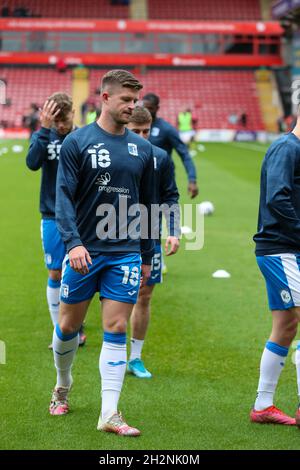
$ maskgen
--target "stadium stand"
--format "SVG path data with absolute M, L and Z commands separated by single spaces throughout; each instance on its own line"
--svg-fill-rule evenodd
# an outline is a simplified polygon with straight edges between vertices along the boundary
M 189 0 L 188 5 L 184 2 L 169 0 L 148 0 L 148 19 L 170 20 L 174 19 L 189 20 L 246 20 L 248 21 L 261 19 L 261 12 L 259 0 L 228 0 L 225 2 L 222 0 L 200 0 Z M 26 15 L 53 18 L 106 18 L 125 19 L 130 17 L 129 6 L 125 4 L 114 4 L 109 0 L 90 0 L 86 3 L 79 0 L 66 0 L 62 2 L 58 0 L 28 0 L 24 1 L 20 0 L 9 0 L 5 2 L 5 7 L 9 9 L 11 16 L 16 9 L 23 10 L 25 4 Z
M 46 97 L 58 90 L 71 93 L 71 70 L 59 75 L 58 71 L 46 69 L 14 68 L 0 68 L 0 79 L 5 81 L 7 85 L 7 97 L 11 102 L 10 106 L 5 106 L 0 120 L 5 122 L 5 127 L 20 127 L 22 123 L 22 117 L 31 103 L 35 103 L 39 105 L 43 104 Z
M 83 2 L 80 0 L 64 0 L 63 2 L 59 0 L 51 0 L 50 2 L 47 0 L 28 0 L 24 1 L 20 0 L 9 0 L 5 2 L 5 6 L 9 9 L 11 15 L 18 9 L 26 9 L 26 16 L 44 17 L 53 18 L 98 18 L 107 19 L 111 18 L 118 19 L 125 19 L 129 17 L 129 7 L 125 4 L 119 4 L 113 5 L 110 0 L 88 0 L 88 2 Z
M 170 20 L 175 19 L 188 20 L 192 20 L 196 19 L 201 20 L 245 20 L 249 21 L 261 19 L 261 12 L 259 0 L 226 0 L 226 3 L 222 0 L 214 0 L 213 2 L 210 0 L 189 0 L 189 2 L 169 0 L 148 0 L 148 15 L 149 19 L 161 19 Z
M 198 120 L 197 127 L 202 128 L 214 129 L 239 128 L 239 124 L 233 126 L 228 119 L 229 115 L 235 113 L 239 114 L 245 110 L 248 117 L 247 129 L 264 130 L 265 127 L 262 120 L 254 72 L 245 70 L 231 71 L 215 71 L 211 70 L 199 71 L 152 70 L 143 75 L 135 74 L 144 85 L 142 95 L 152 91 L 161 97 L 161 105 L 160 116 L 166 119 L 174 125 L 176 125 L 177 116 L 179 111 L 188 107 L 195 111 Z M 90 89 L 93 90 L 99 87 L 99 80 L 103 72 L 99 70 L 91 70 L 90 77 Z
M 176 125 L 177 116 L 179 111 L 187 107 L 192 107 L 198 119 L 197 128 L 239 128 L 238 124 L 234 125 L 228 121 L 229 114 L 239 114 L 245 110 L 248 117 L 248 129 L 264 129 L 257 92 L 254 73 L 250 71 L 190 71 L 152 70 L 142 75 L 136 74 L 144 85 L 143 94 L 150 92 L 158 93 L 162 101 L 160 115 Z M 0 78 L 7 82 L 7 98 L 13 97 L 11 105 L 6 107 L 3 119 L 8 125 L 19 126 L 24 112 L 33 101 L 41 105 L 46 96 L 57 90 L 71 92 L 71 71 L 68 70 L 65 74 L 59 74 L 55 71 L 45 69 L 11 68 L 0 68 Z M 91 96 L 99 84 L 100 78 L 106 71 L 92 69 L 90 73 L 90 84 Z

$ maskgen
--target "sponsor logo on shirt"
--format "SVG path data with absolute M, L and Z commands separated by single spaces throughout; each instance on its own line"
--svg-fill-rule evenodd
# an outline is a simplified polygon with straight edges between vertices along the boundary
M 97 179 L 96 184 L 107 186 L 107 184 L 111 181 L 111 177 L 109 173 L 107 172 L 104 174 L 103 174 Z
M 110 186 L 107 184 L 111 182 L 111 176 L 109 172 L 100 175 L 97 179 L 95 183 L 98 187 L 98 192 L 113 193 L 118 193 L 120 197 L 125 197 L 130 199 L 131 198 L 129 189 L 125 187 L 118 187 Z

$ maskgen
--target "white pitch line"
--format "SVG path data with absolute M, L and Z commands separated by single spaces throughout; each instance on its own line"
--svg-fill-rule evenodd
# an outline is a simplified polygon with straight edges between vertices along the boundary
M 266 145 L 266 148 L 263 148 L 260 146 L 248 144 L 244 144 L 232 142 L 231 145 L 235 146 L 236 147 L 244 148 L 248 150 L 259 151 L 265 153 L 268 147 Z

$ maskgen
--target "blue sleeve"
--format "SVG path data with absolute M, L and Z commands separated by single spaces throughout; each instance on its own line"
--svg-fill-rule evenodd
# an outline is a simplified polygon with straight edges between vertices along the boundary
M 153 189 L 155 186 L 154 162 L 152 153 L 151 149 L 151 157 L 148 162 L 142 176 L 140 184 L 140 203 L 144 205 L 147 210 L 148 234 L 148 238 L 141 238 L 141 255 L 143 264 L 150 265 L 155 251 L 155 241 L 150 238 L 152 225 L 151 220 L 152 220 L 151 213 L 151 205 L 156 203 L 155 196 Z
M 76 141 L 72 136 L 66 138 L 61 148 L 57 175 L 56 188 L 56 202 L 55 211 L 57 226 L 63 240 L 66 245 L 67 252 L 77 246 L 83 245 L 81 241 L 76 222 L 76 211 L 74 197 L 77 191 L 80 165 L 80 153 Z
M 174 236 L 179 238 L 181 233 L 180 224 L 180 212 L 178 202 L 179 194 L 175 179 L 174 168 L 171 158 L 168 155 L 160 169 L 160 204 L 166 204 L 171 210 L 165 213 L 167 223 L 167 227 L 169 236 Z
M 285 144 L 285 146 L 278 147 L 268 158 L 266 173 L 267 180 L 266 203 L 269 209 L 280 223 L 285 232 L 298 232 L 300 235 L 300 221 L 295 210 L 293 203 L 293 190 L 295 174 L 295 168 L 297 164 L 297 156 L 295 150 Z
M 26 159 L 26 163 L 29 169 L 35 171 L 41 168 L 42 164 L 47 160 L 48 156 L 47 145 L 48 147 L 50 134 L 50 129 L 45 128 L 41 128 L 39 131 L 34 133 L 31 138 L 29 150 Z
M 196 173 L 196 169 L 187 147 L 181 140 L 178 131 L 174 127 L 170 126 L 168 130 L 168 136 L 171 143 L 172 147 L 176 150 L 180 157 L 187 173 L 189 182 L 196 182 L 197 178 Z

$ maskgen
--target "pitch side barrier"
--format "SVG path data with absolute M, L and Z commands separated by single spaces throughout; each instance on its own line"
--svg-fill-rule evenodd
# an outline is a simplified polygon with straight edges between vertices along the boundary
M 220 129 L 203 129 L 198 131 L 197 132 L 195 138 L 196 142 L 224 142 L 222 143 L 231 142 L 257 142 L 266 143 L 271 142 L 279 137 L 279 134 L 275 133 L 270 133 L 265 131 L 259 130 L 255 131 L 249 130 Z

